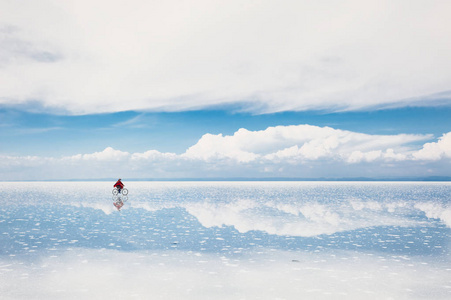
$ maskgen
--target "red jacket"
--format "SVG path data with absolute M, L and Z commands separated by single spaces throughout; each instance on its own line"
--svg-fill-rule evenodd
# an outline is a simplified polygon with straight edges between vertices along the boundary
M 124 186 L 124 184 L 119 180 L 115 183 L 114 187 L 120 187 L 122 189 Z

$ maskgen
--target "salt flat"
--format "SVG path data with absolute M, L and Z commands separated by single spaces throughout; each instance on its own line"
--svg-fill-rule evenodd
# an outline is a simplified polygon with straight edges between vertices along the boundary
M 112 205 L 111 184 L 107 182 L 13 182 L 3 184 L 0 213 L 0 294 L 3 299 L 77 299 L 81 298 L 112 299 L 371 299 L 391 298 L 400 299 L 447 299 L 451 297 L 451 222 L 451 183 L 393 182 L 125 182 L 129 192 L 129 199 L 120 212 Z

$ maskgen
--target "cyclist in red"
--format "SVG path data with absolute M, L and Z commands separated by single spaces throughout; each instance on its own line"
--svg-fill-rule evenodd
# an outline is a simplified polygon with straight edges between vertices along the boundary
M 119 194 L 120 194 L 122 189 L 124 188 L 124 184 L 121 181 L 121 179 L 118 179 L 118 180 L 114 185 L 115 188 L 117 188 Z

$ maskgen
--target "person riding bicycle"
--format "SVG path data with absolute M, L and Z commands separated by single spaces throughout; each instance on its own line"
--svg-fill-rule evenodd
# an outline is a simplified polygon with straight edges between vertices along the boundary
M 114 186 L 118 191 L 118 193 L 121 193 L 121 191 L 124 187 L 124 185 L 121 181 L 121 179 L 117 179 L 119 180 L 114 184 Z

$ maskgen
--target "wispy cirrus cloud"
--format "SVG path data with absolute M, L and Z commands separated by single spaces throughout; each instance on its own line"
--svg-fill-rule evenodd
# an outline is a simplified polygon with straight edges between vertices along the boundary
M 286 1 L 279 3 L 264 1 L 244 3 L 240 1 L 141 1 L 61 1 L 45 0 L 38 2 L 1 2 L 0 7 L 0 105 L 26 107 L 31 103 L 42 110 L 73 114 L 81 114 L 135 110 L 178 111 L 232 104 L 245 110 L 258 113 L 309 109 L 352 110 L 416 105 L 423 106 L 450 104 L 451 52 L 451 4 L 445 1 L 325 1 L 320 2 Z

